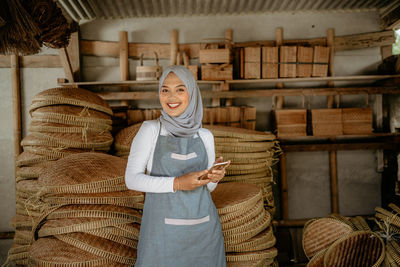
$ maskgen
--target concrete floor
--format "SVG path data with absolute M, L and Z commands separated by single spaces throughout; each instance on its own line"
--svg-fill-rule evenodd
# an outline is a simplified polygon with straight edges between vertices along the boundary
M 13 241 L 13 239 L 0 239 L 0 267 L 6 260 L 8 251 L 12 245 Z

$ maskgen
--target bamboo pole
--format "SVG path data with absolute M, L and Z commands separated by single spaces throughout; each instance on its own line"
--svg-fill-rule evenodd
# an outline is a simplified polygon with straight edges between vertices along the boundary
M 289 216 L 288 203 L 288 186 L 287 181 L 286 162 L 286 156 L 284 152 L 280 155 L 280 167 L 281 187 L 282 207 L 282 216 L 283 220 L 288 220 Z
M 21 129 L 21 102 L 20 81 L 19 60 L 19 56 L 16 54 L 10 56 L 11 62 L 12 82 L 12 86 L 13 108 L 13 119 L 14 141 L 14 154 L 15 162 L 18 155 L 22 152 L 21 143 L 22 132 Z
M 178 50 L 178 30 L 174 29 L 175 30 L 172 30 L 171 34 L 170 57 L 170 61 L 171 65 L 176 65 L 176 61 Z
M 334 213 L 339 213 L 339 205 L 338 190 L 338 186 L 337 165 L 337 151 L 330 151 L 329 154 L 330 175 L 331 191 L 331 212 Z
M 283 44 L 283 28 L 277 28 L 276 31 L 276 46 L 278 47 L 278 51 L 279 51 L 279 47 Z M 283 107 L 284 101 L 284 97 L 282 96 L 278 96 L 277 99 L 277 103 L 276 108 L 278 109 L 282 109 Z M 282 89 L 283 87 L 283 83 L 279 82 L 276 86 L 277 89 Z
M 119 53 L 120 73 L 120 77 L 121 81 L 125 81 L 129 80 L 129 63 L 128 54 L 129 56 L 128 39 L 127 32 L 125 31 L 120 31 L 119 34 L 119 46 L 120 44 Z M 125 106 L 129 106 L 129 101 L 125 100 L 121 100 L 121 105 Z M 129 91 L 129 87 L 125 86 L 121 86 L 121 91 Z
M 328 76 L 334 76 L 334 29 L 330 28 L 327 33 L 327 44 L 329 48 L 329 61 L 328 72 Z M 333 108 L 335 103 L 335 99 L 333 95 L 330 96 L 329 95 L 327 100 L 328 104 L 328 108 Z M 329 81 L 328 83 L 328 87 L 334 87 L 334 83 L 333 81 Z

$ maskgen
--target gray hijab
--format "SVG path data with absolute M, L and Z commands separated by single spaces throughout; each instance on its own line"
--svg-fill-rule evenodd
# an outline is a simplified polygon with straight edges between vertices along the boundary
M 179 137 L 190 137 L 194 135 L 202 126 L 203 109 L 202 104 L 202 100 L 199 88 L 192 74 L 188 69 L 183 66 L 171 66 L 165 69 L 160 79 L 159 86 L 159 95 L 163 84 L 165 79 L 170 72 L 172 72 L 178 76 L 182 81 L 186 87 L 189 95 L 189 103 L 185 111 L 180 115 L 176 117 L 170 117 L 163 109 L 160 119 L 161 123 L 165 126 L 166 130 L 174 136 Z

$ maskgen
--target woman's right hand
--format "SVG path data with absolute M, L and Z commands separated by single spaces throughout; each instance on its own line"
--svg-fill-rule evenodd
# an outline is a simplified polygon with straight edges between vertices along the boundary
M 207 184 L 211 181 L 209 178 L 204 178 L 206 179 L 199 180 L 199 176 L 200 177 L 207 174 L 209 170 L 202 170 L 204 171 L 195 172 L 191 172 L 181 176 L 175 178 L 173 188 L 174 186 L 174 191 L 181 190 L 193 190 L 199 187 L 203 186 Z

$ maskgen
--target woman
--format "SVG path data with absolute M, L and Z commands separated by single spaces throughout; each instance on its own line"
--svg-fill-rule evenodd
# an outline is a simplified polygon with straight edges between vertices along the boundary
M 213 164 L 215 156 L 213 135 L 208 130 L 201 128 L 202 114 L 202 101 L 199 89 L 190 71 L 182 66 L 173 66 L 166 69 L 160 78 L 159 93 L 160 102 L 162 107 L 162 114 L 158 120 L 144 122 L 133 141 L 129 155 L 125 177 L 125 181 L 128 188 L 146 193 L 138 247 L 138 255 L 135 267 L 195 267 L 199 266 L 216 267 L 226 266 L 223 235 L 217 211 L 210 195 L 210 191 L 214 190 L 218 182 L 225 176 L 225 169 L 215 170 L 211 173 L 207 171 Z M 198 180 L 204 174 L 205 178 Z M 218 162 L 223 160 L 219 157 Z

